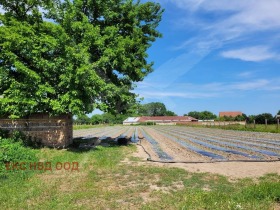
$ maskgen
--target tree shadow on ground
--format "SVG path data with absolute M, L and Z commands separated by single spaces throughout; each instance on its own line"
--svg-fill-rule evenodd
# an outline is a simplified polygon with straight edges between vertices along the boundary
M 97 146 L 110 147 L 115 147 L 126 146 L 130 144 L 131 142 L 131 138 L 125 137 L 121 137 L 117 138 L 107 137 L 103 139 L 101 138 L 96 137 L 86 138 L 78 137 L 80 138 L 75 138 L 74 137 L 73 142 L 67 149 L 67 151 L 75 152 L 77 153 L 81 153 L 88 152 L 94 150 L 99 150 L 99 147 Z

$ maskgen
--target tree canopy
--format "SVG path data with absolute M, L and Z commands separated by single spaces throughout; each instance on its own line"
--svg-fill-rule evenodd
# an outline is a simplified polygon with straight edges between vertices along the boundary
M 0 114 L 16 118 L 28 114 L 38 112 L 47 112 L 53 114 L 71 113 L 77 115 L 88 113 L 97 108 L 105 112 L 118 113 L 125 113 L 128 108 L 135 104 L 137 95 L 131 92 L 134 87 L 134 82 L 141 81 L 152 71 L 152 64 L 147 61 L 147 50 L 156 39 L 162 36 L 156 29 L 161 19 L 162 10 L 159 4 L 149 2 L 143 3 L 131 0 L 73 0 L 56 0 L 52 1 L 46 0 L 24 0 L 20 1 L 8 0 L 0 0 L 0 4 L 6 12 L 0 16 Z
M 165 112 L 165 116 L 177 116 L 177 114 L 175 112 L 168 110 Z
M 195 118 L 199 120 L 212 120 L 217 118 L 217 116 L 216 115 L 209 111 L 204 111 L 200 112 L 196 111 L 192 111 L 187 114 L 184 115 L 186 116 L 190 116 Z
M 256 115 L 255 118 L 255 122 L 258 124 L 264 124 L 265 122 L 266 119 L 268 124 L 272 124 L 275 123 L 275 118 L 271 115 L 273 114 L 267 113 L 261 113 L 263 114 Z
M 120 114 L 114 115 L 110 113 L 104 113 L 102 114 L 96 114 L 89 117 L 86 115 L 81 115 L 76 117 L 78 118 L 74 119 L 74 123 L 79 124 L 122 124 L 124 120 L 129 116 L 127 115 Z
M 139 109 L 139 113 L 137 113 L 141 116 L 176 116 L 176 114 L 175 113 L 171 111 L 166 108 L 165 104 L 164 104 L 160 102 L 151 102 L 146 104 L 140 105 Z

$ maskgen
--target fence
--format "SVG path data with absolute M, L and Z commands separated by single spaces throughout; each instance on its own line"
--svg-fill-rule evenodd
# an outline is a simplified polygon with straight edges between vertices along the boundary
M 12 131 L 15 130 L 21 131 L 27 135 L 35 139 L 40 140 L 43 145 L 57 148 L 60 147 L 65 147 L 72 143 L 73 134 L 72 115 L 68 114 L 58 116 L 54 116 L 50 117 L 49 114 L 33 114 L 26 118 L 13 120 L 5 118 L 0 118 L 0 129 Z
M 257 124 L 255 120 L 251 123 L 246 123 L 245 127 L 248 128 L 255 129 L 261 126 L 263 130 L 264 128 L 264 130 L 271 129 L 269 130 L 273 129 L 276 129 L 278 132 L 279 128 L 280 130 L 279 119 L 276 119 L 276 122 L 273 124 L 270 123 L 269 125 L 267 119 L 265 119 L 264 124 Z

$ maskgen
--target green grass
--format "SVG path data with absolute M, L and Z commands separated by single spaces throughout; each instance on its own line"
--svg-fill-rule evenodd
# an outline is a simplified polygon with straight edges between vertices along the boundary
M 0 180 L 0 197 L 1 209 L 97 209 L 263 209 L 273 209 L 280 200 L 280 176 L 275 174 L 270 174 L 260 178 L 258 180 L 246 179 L 239 180 L 235 182 L 231 182 L 225 177 L 213 174 L 203 173 L 191 173 L 179 168 L 168 168 L 144 165 L 141 162 L 138 158 L 131 157 L 131 154 L 136 151 L 136 146 L 127 146 L 121 147 L 116 146 L 112 147 L 99 147 L 95 150 L 87 151 L 70 151 L 64 150 L 42 149 L 38 152 L 38 158 L 43 162 L 51 161 L 53 166 L 58 162 L 79 162 L 79 171 L 73 171 L 57 170 L 42 172 L 36 171 L 32 174 L 26 177 L 13 175 L 6 179 Z M 128 162 L 122 162 L 126 157 Z
M 81 125 L 73 125 L 73 130 L 87 129 L 92 128 L 102 127 L 105 125 L 88 125 L 85 124 Z
M 280 126 L 278 130 L 277 127 L 277 125 L 266 125 L 268 126 L 261 124 L 256 124 L 255 127 L 251 124 L 246 125 L 246 127 L 243 125 L 228 125 L 224 127 L 217 127 L 219 128 L 231 130 L 236 130 L 247 131 L 264 132 L 276 133 L 280 133 Z

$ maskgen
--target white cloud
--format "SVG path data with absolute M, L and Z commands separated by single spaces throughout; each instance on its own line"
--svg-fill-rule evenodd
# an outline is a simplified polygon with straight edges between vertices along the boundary
M 242 78 L 250 78 L 255 76 L 255 72 L 249 71 L 244 71 L 246 72 L 239 73 L 237 76 L 237 77 Z
M 195 37 L 180 44 L 180 45 L 173 48 L 175 50 L 180 50 L 188 48 L 194 49 L 192 50 L 197 54 L 205 56 L 206 55 L 213 50 L 218 48 L 221 47 L 221 41 L 216 39 L 215 37 L 210 37 L 201 39 L 200 37 Z
M 280 28 L 280 21 L 279 23 L 280 15 L 279 11 L 280 9 L 280 1 L 270 0 L 268 1 L 243 1 L 242 3 L 238 1 L 240 4 L 233 5 L 232 7 L 229 5 L 233 4 L 229 2 L 227 3 L 234 11 L 232 15 L 228 15 L 226 19 L 221 19 L 209 26 L 213 33 L 223 37 L 228 40 L 235 39 L 259 32 L 266 32 L 275 30 Z M 209 10 L 212 12 L 216 12 L 220 11 L 227 12 L 230 10 L 222 4 L 220 4 L 219 7 L 214 7 L 213 10 Z M 207 9 L 212 8 L 208 5 Z M 224 2 L 223 0 L 219 2 Z
M 194 12 L 206 12 L 204 11 L 215 13 L 227 12 L 231 12 L 228 17 L 217 22 L 230 26 L 243 24 L 248 25 L 257 26 L 261 26 L 261 28 L 265 28 L 277 26 L 280 26 L 279 20 L 280 16 L 279 10 L 280 10 L 280 0 L 267 0 L 263 1 L 249 0 L 244 1 L 244 0 L 208 0 L 171 0 L 168 2 L 174 3 L 178 7 L 182 9 Z
M 270 59 L 278 59 L 279 57 L 280 56 L 275 53 L 271 52 L 271 50 L 266 46 L 256 46 L 252 47 L 249 47 L 240 49 L 225 51 L 221 53 L 222 56 L 226 58 L 231 58 L 238 59 L 246 61 L 256 61 L 254 62 L 262 61 Z
M 157 84 L 154 83 L 146 84 L 143 87 L 140 82 L 136 92 L 142 97 L 150 99 L 157 99 L 186 98 L 195 99 L 216 98 L 220 98 L 232 96 L 233 93 L 238 95 L 243 93 L 247 91 L 262 91 L 271 92 L 280 90 L 280 78 L 274 79 L 257 79 L 248 81 L 234 82 L 229 83 L 219 82 L 207 83 L 203 84 L 187 83 L 175 84 L 167 89 L 159 89 Z
M 193 92 L 169 92 L 161 91 L 157 90 L 159 91 L 152 91 L 142 92 L 141 91 L 140 96 L 147 98 L 163 98 L 170 97 L 187 98 L 210 98 L 217 97 L 218 95 L 217 93 L 213 93 Z
M 261 80 L 257 80 L 245 82 L 240 82 L 231 84 L 226 87 L 227 89 L 236 90 L 263 90 L 267 88 L 267 87 L 270 83 L 270 81 L 265 79 L 259 79 Z
M 169 86 L 178 79 L 189 71 L 198 63 L 203 59 L 205 55 L 206 55 L 210 52 L 209 51 L 205 49 L 198 49 L 185 53 L 184 53 L 176 57 L 170 59 L 165 62 L 156 69 L 155 70 L 145 81 L 148 85 L 150 83 L 157 84 L 156 88 L 166 88 Z
M 265 38 L 261 36 L 258 39 L 258 45 L 262 45 L 264 46 L 258 50 L 262 50 L 258 55 L 252 56 L 241 55 L 247 51 L 228 51 L 229 55 L 236 56 L 236 52 L 240 54 L 244 60 L 255 61 L 259 61 L 276 58 L 274 53 L 270 52 L 270 47 L 279 44 L 279 39 L 275 38 L 280 34 L 279 30 L 280 28 L 280 0 L 268 0 L 264 1 L 248 0 L 201 0 L 197 1 L 193 0 L 170 0 L 167 2 L 175 4 L 179 8 L 186 11 L 186 14 L 178 24 L 181 24 L 181 28 L 195 27 L 199 34 L 194 38 L 182 43 L 177 49 L 181 49 L 200 48 L 203 44 L 204 49 L 213 50 L 218 49 L 227 44 L 246 44 L 247 41 L 254 41 L 256 37 L 256 33 L 266 33 Z M 202 14 L 212 15 L 216 18 L 211 18 L 211 21 L 205 18 Z
M 188 10 L 195 10 L 199 8 L 205 1 L 206 0 L 170 0 L 166 2 L 169 2 L 174 3 L 180 8 Z
M 224 83 L 216 83 L 196 84 L 188 84 L 188 88 L 193 87 L 193 89 L 200 91 L 218 92 L 239 91 L 274 91 L 279 89 L 280 85 L 278 85 L 280 81 L 280 79 L 254 79 L 256 80 L 251 80 L 238 82 Z

